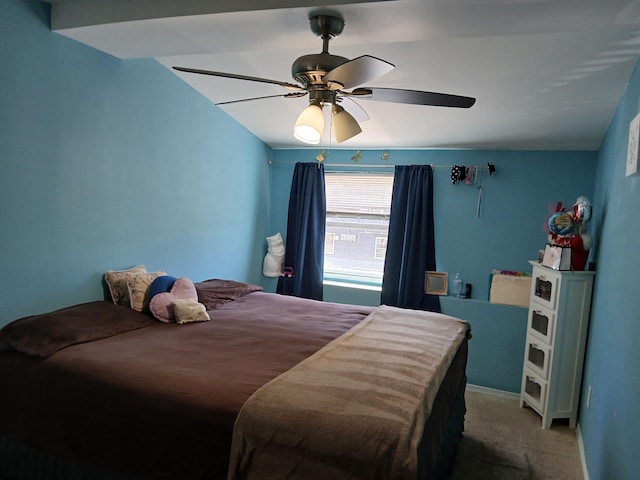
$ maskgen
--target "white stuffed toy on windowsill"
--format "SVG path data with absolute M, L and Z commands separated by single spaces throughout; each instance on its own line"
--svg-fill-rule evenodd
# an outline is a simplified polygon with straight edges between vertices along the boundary
M 268 250 L 263 262 L 263 275 L 267 277 L 280 277 L 282 274 L 285 255 L 285 247 L 280 232 L 272 236 L 266 237 L 266 239 L 268 246 Z

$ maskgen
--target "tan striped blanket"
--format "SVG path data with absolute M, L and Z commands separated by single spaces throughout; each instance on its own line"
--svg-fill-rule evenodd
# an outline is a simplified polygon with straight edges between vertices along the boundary
M 239 413 L 234 430 L 228 480 L 247 479 L 263 480 L 272 479 L 367 479 L 415 479 L 418 465 L 417 449 L 425 423 L 439 388 L 453 358 L 469 329 L 468 323 L 442 314 L 380 306 L 359 324 L 293 368 L 263 386 L 249 398 Z

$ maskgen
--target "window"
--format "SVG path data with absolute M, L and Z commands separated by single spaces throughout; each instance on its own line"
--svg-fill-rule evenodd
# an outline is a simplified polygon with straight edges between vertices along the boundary
M 393 179 L 393 174 L 339 173 L 327 173 L 325 175 L 326 201 L 326 227 L 324 265 L 324 280 L 381 286 L 386 250 Z

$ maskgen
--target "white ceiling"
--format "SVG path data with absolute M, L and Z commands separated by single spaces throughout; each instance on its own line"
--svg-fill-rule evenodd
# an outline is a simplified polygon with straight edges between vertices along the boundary
M 470 109 L 454 109 L 358 100 L 371 119 L 362 123 L 363 133 L 339 145 L 343 148 L 464 148 L 597 150 L 640 55 L 640 0 L 399 0 L 363 2 L 357 0 L 334 4 L 322 0 L 310 7 L 302 0 L 100 0 L 51 0 L 53 30 L 120 58 L 154 57 L 163 65 L 215 70 L 291 82 L 291 63 L 300 55 L 321 52 L 322 41 L 309 30 L 309 14 L 320 11 L 338 12 L 345 20 L 344 32 L 330 42 L 330 53 L 352 58 L 367 54 L 395 63 L 396 69 L 365 86 L 424 90 L 476 97 L 478 102 Z M 271 98 L 219 107 L 273 148 L 298 148 L 306 146 L 293 138 L 292 130 L 296 117 L 308 103 L 306 97 L 298 99 Z M 170 70 L 215 103 L 243 98 L 289 93 L 275 85 L 183 73 Z M 322 147 L 335 146 L 335 140 L 324 138 Z

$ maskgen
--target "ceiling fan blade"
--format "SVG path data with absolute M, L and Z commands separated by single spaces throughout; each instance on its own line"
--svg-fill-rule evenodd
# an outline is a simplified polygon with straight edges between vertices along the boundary
M 206 70 L 174 66 L 173 69 L 184 72 L 200 74 L 220 77 L 265 83 L 278 85 L 291 90 L 303 90 L 302 86 L 286 82 L 238 74 L 229 73 Z
M 339 101 L 345 110 L 349 112 L 358 122 L 364 122 L 370 119 L 369 115 L 367 113 L 361 105 L 351 98 L 346 96 L 339 96 Z
M 420 105 L 460 108 L 469 108 L 474 105 L 476 99 L 471 97 L 462 96 L 431 92 L 412 90 L 385 88 L 379 88 L 365 87 L 356 89 L 351 92 L 342 92 L 343 95 L 349 95 L 379 101 Z
M 377 78 L 387 73 L 395 68 L 393 64 L 372 56 L 365 55 L 344 63 L 333 69 L 324 76 L 323 81 L 332 89 L 352 88 Z
M 279 97 L 280 98 L 299 98 L 303 96 L 307 95 L 308 92 L 304 91 L 294 92 L 287 94 L 273 95 L 256 97 L 241 99 L 222 102 L 216 103 L 216 105 L 225 105 L 257 100 Z

